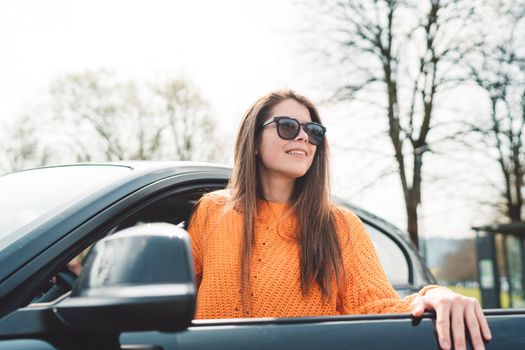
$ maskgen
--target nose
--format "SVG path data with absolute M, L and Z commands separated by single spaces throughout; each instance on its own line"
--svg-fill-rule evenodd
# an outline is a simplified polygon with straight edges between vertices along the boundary
M 306 133 L 303 125 L 300 125 L 300 128 L 299 133 L 294 140 L 297 141 L 299 141 L 308 142 L 309 140 L 308 134 Z

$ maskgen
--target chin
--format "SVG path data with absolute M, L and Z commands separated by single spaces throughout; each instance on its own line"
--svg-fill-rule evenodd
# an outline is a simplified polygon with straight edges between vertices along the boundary
M 298 169 L 294 169 L 287 172 L 286 171 L 286 176 L 290 178 L 295 179 L 302 177 L 307 173 L 308 169 L 302 170 Z

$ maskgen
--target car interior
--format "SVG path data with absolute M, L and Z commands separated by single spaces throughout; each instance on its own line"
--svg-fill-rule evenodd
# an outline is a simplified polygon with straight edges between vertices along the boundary
M 205 193 L 222 188 L 224 186 L 208 186 L 188 189 L 184 191 L 172 194 L 168 193 L 152 199 L 126 213 L 115 220 L 115 224 L 103 234 L 101 238 L 110 235 L 127 228 L 148 223 L 159 222 L 169 223 L 187 229 L 188 223 L 194 208 L 198 201 Z M 44 285 L 33 299 L 31 303 L 41 303 L 50 302 L 55 300 L 71 290 L 78 276 L 65 266 L 59 271 L 50 277 L 49 281 Z M 81 263 L 89 253 L 91 245 L 75 258 Z
M 110 227 L 98 235 L 98 239 L 130 227 L 155 222 L 163 222 L 173 224 L 187 229 L 192 212 L 202 195 L 211 191 L 224 188 L 224 184 L 202 184 L 191 186 L 171 192 L 166 192 L 144 200 L 139 205 L 129 209 L 113 220 Z M 410 288 L 408 264 L 402 251 L 392 239 L 373 226 L 366 225 L 369 232 L 391 282 L 402 297 L 412 292 Z M 33 299 L 32 303 L 52 302 L 71 290 L 78 276 L 65 265 L 60 270 L 50 277 L 48 283 L 42 287 Z M 77 258 L 80 262 L 89 254 L 90 243 Z

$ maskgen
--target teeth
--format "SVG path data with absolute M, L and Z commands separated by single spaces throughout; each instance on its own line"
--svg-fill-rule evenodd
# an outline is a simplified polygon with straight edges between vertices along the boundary
M 304 156 L 306 156 L 306 153 L 304 151 L 296 150 L 291 150 L 286 152 L 289 154 L 294 154 Z

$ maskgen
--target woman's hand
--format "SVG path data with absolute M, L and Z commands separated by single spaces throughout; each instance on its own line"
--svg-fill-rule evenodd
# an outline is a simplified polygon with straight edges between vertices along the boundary
M 68 262 L 67 267 L 69 270 L 78 276 L 81 272 L 82 270 L 82 266 L 79 257 L 75 257 L 74 259 Z
M 413 301 L 411 305 L 411 312 L 414 317 L 418 317 L 422 315 L 425 310 L 434 310 L 436 313 L 436 329 L 440 346 L 443 349 L 451 349 L 451 330 L 455 350 L 467 350 L 465 335 L 467 328 L 471 338 L 472 345 L 475 350 L 485 349 L 484 343 L 484 339 L 487 341 L 491 339 L 491 333 L 483 313 L 480 305 L 476 299 L 460 295 L 446 288 L 439 287 L 428 290 L 424 296 L 417 296 Z
M 66 267 L 67 269 L 78 277 L 80 274 L 83 268 L 80 261 L 80 258 L 77 256 L 67 263 Z M 54 276 L 51 279 L 51 283 L 56 284 L 57 282 L 57 278 L 58 277 Z

